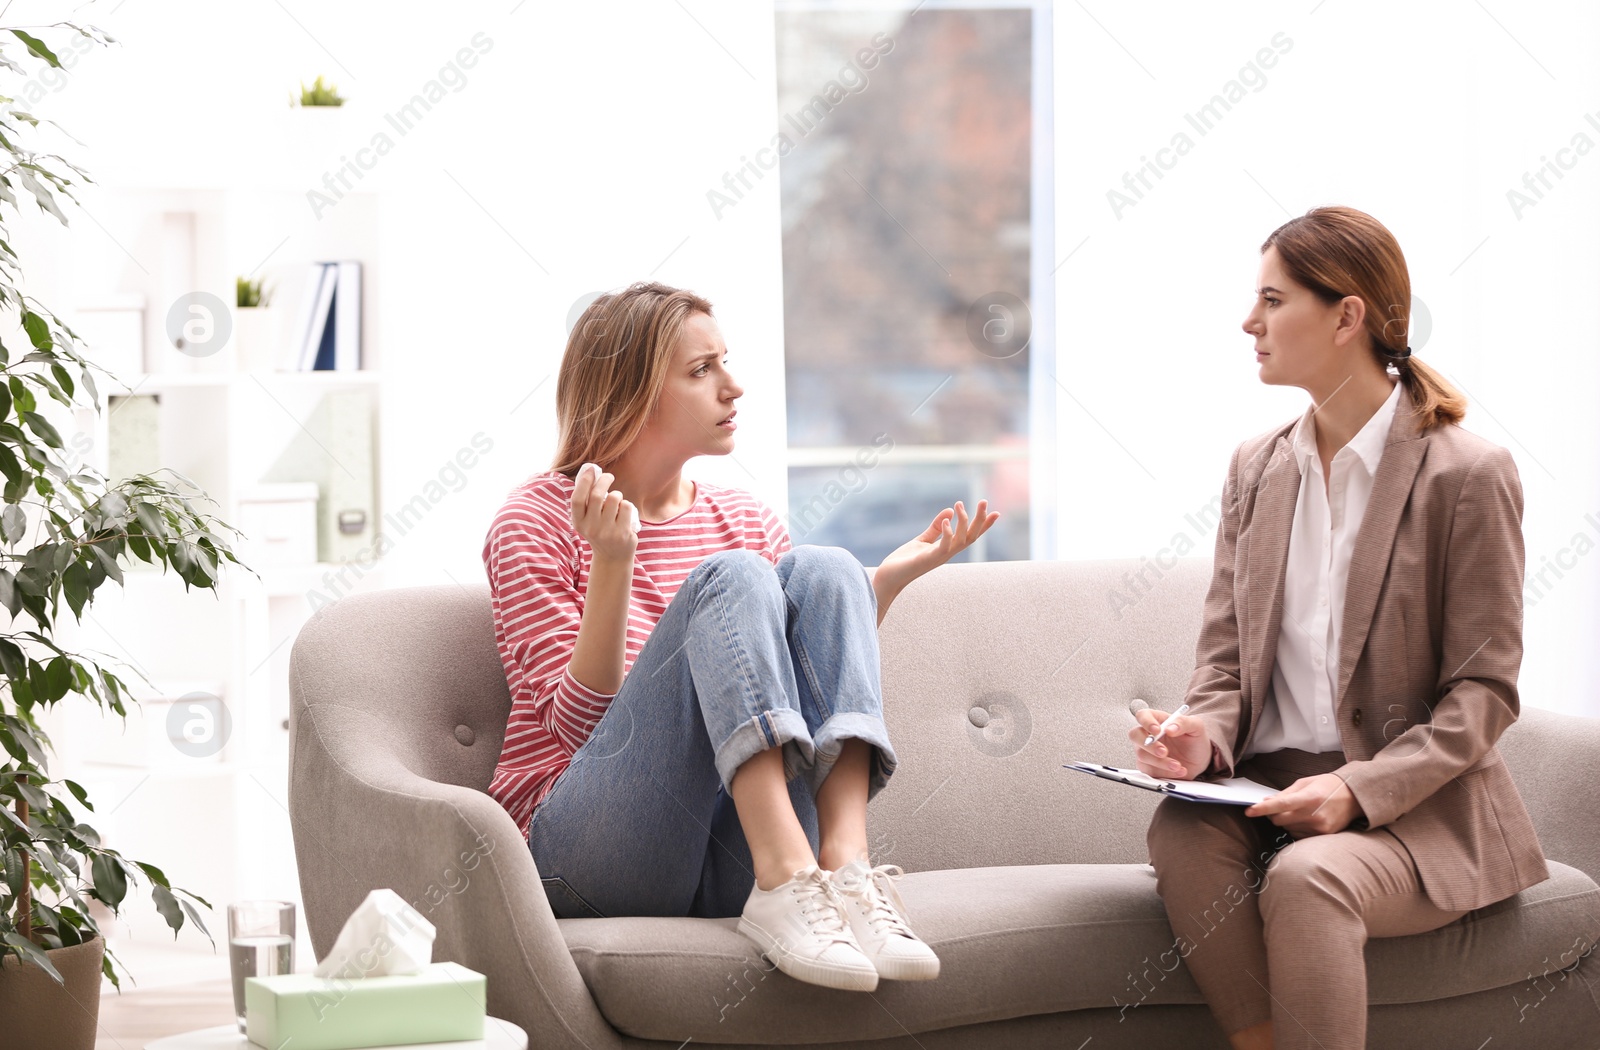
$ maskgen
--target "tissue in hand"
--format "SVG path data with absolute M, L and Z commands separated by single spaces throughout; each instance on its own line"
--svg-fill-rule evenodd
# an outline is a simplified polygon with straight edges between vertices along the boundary
M 436 931 L 434 926 L 394 891 L 386 888 L 373 890 L 349 918 L 341 930 L 332 949 L 313 971 L 317 977 L 339 977 L 350 978 L 418 974 L 430 963 Z

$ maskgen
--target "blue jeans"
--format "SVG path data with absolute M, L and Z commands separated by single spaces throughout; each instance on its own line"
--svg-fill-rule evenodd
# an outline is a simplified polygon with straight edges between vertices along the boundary
M 762 750 L 782 746 L 791 800 L 814 851 L 819 847 L 814 796 L 850 738 L 873 745 L 869 798 L 883 788 L 897 763 L 883 722 L 875 596 L 862 566 L 846 550 L 806 546 L 785 554 L 775 567 L 753 551 L 724 551 L 710 556 L 691 572 L 654 629 L 606 713 L 532 817 L 528 841 L 556 917 L 639 916 L 729 917 L 740 914 L 754 884 L 751 855 L 728 789 L 737 768 Z

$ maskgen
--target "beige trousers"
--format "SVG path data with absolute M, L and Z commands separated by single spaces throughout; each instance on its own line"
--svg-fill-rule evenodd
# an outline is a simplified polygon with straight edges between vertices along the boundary
M 1230 1034 L 1271 1019 L 1276 1050 L 1359 1050 L 1365 1046 L 1367 991 L 1363 948 L 1368 938 L 1409 935 L 1443 927 L 1466 913 L 1438 909 L 1427 899 L 1408 851 L 1390 832 L 1380 829 L 1291 838 L 1264 818 L 1244 818 L 1243 808 L 1166 799 L 1159 805 L 1148 833 L 1150 855 L 1178 948 L 1221 1027 Z M 1317 755 L 1287 749 L 1241 762 L 1237 774 L 1282 789 L 1301 777 L 1332 771 L 1345 762 L 1341 753 Z

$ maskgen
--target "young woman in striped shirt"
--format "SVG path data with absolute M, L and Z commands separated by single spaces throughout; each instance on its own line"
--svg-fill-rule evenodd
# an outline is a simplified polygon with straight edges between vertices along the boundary
M 876 626 L 902 588 L 974 542 L 999 518 L 981 501 L 971 517 L 960 502 L 938 514 L 927 530 L 889 555 L 872 577 L 843 549 L 791 546 L 774 512 L 747 493 L 686 480 L 681 469 L 691 457 L 732 452 L 739 386 L 726 367 L 727 350 L 704 298 L 654 283 L 597 298 L 572 328 L 558 379 L 559 450 L 553 468 L 515 489 L 493 523 L 484 548 L 496 633 L 514 703 L 491 792 L 526 832 L 555 915 L 741 916 L 740 928 L 782 970 L 801 980 L 843 989 L 872 990 L 879 980 L 937 977 L 938 956 L 911 931 L 892 883 L 898 869 L 869 865 L 866 805 L 897 764 L 882 718 Z

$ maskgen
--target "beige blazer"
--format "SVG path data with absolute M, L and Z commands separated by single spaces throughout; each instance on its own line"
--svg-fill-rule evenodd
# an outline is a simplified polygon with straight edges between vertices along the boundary
M 1520 713 L 1516 682 L 1522 654 L 1524 556 L 1521 485 L 1509 452 L 1452 424 L 1421 431 L 1409 396 L 1402 392 L 1350 563 L 1334 705 L 1346 764 L 1336 770 L 1360 803 L 1370 828 L 1387 828 L 1409 848 L 1430 901 L 1443 909 L 1468 910 L 1492 903 L 1549 877 L 1533 825 L 1494 743 Z M 1228 776 L 1249 744 L 1269 692 L 1283 607 L 1285 565 L 1301 475 L 1289 439 L 1292 422 L 1241 444 L 1231 460 L 1196 663 L 1186 696 L 1192 713 L 1203 719 L 1215 750 L 1215 769 Z

